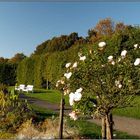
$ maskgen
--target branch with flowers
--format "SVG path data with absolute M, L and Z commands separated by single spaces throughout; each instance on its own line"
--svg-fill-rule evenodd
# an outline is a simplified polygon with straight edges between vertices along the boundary
M 112 113 L 113 109 L 118 108 L 122 108 L 130 106 L 134 97 L 135 93 L 139 92 L 139 88 L 140 82 L 139 78 L 140 74 L 140 58 L 135 58 L 134 60 L 134 55 L 125 49 L 121 50 L 121 52 L 113 52 L 108 56 L 107 56 L 109 47 L 106 42 L 100 42 L 97 48 L 86 48 L 78 53 L 79 58 L 80 59 L 73 63 L 68 63 L 65 65 L 66 69 L 66 72 L 56 84 L 56 87 L 64 93 L 64 95 L 69 94 L 69 104 L 73 107 L 73 111 L 68 115 L 74 120 L 78 120 L 78 114 L 82 113 L 97 117 L 97 116 L 103 119 L 104 124 L 102 129 L 105 130 L 103 138 L 112 139 L 113 127 L 113 120 L 111 120 Z M 139 49 L 138 44 L 134 44 L 134 48 L 133 53 Z

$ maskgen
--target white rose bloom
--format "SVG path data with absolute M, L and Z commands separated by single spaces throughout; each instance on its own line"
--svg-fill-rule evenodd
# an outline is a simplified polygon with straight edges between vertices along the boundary
M 121 52 L 121 56 L 124 57 L 126 56 L 127 52 L 128 51 L 124 50 Z
M 115 62 L 113 61 L 110 63 L 113 65 L 115 65 Z
M 111 61 L 113 60 L 113 56 L 112 55 L 108 57 L 108 60 Z
M 69 103 L 71 107 L 74 103 L 74 93 L 71 92 L 69 95 Z
M 138 44 L 134 44 L 134 48 L 137 48 L 138 46 Z
M 64 76 L 68 79 L 71 77 L 72 73 L 73 72 L 68 72 L 70 73 L 65 73 Z
M 108 60 L 112 60 L 113 58 L 113 56 L 111 54 L 108 58 Z
M 65 66 L 66 68 L 70 67 L 71 63 L 67 63 Z
M 115 84 L 117 87 L 120 83 L 120 81 L 116 80 L 115 79 Z
M 122 88 L 122 85 L 120 84 L 119 83 L 118 88 Z
M 105 42 L 101 42 L 97 45 L 102 48 L 102 47 L 106 46 L 106 43 Z
M 134 63 L 135 67 L 136 66 L 140 64 L 140 58 L 137 58 Z
M 75 62 L 72 67 L 75 68 L 77 67 L 77 62 Z
M 82 94 L 78 92 L 75 92 L 74 97 L 74 101 L 80 101 L 82 97 Z
M 71 111 L 73 112 L 69 113 L 70 118 L 74 120 L 74 121 L 77 120 L 78 117 L 77 116 L 75 112 L 76 111 Z
M 79 60 L 84 61 L 86 58 L 86 56 L 82 56 L 81 58 L 81 55 Z
M 75 91 L 81 93 L 83 89 L 81 88 L 80 88 Z

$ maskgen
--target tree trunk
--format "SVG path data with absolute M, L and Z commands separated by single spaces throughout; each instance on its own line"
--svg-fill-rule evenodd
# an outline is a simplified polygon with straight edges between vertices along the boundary
M 112 139 L 113 137 L 113 127 L 114 123 L 113 120 L 113 116 L 111 112 L 110 117 L 110 123 L 111 135 Z
M 63 122 L 64 112 L 64 108 L 65 102 L 63 98 L 63 93 L 61 93 L 61 97 L 60 110 L 60 116 L 59 129 L 59 139 L 63 139 Z
M 48 90 L 48 78 L 46 82 L 47 82 L 46 85 L 47 83 L 47 90 Z
M 106 116 L 106 136 L 107 140 L 109 140 L 113 138 L 113 128 L 112 117 L 112 113 L 111 115 L 107 113 Z
M 104 117 L 102 117 L 102 133 L 101 131 L 102 135 L 102 139 L 106 139 L 106 118 Z

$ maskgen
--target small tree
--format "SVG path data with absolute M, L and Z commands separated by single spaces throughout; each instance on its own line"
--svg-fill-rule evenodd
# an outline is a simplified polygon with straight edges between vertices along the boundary
M 103 138 L 112 139 L 113 125 L 112 114 L 112 110 L 116 108 L 123 108 L 131 105 L 133 99 L 136 92 L 138 92 L 139 78 L 139 70 L 140 58 L 135 59 L 134 61 L 132 53 L 127 52 L 127 50 L 122 50 L 122 52 L 113 52 L 109 56 L 110 50 L 108 54 L 109 45 L 108 47 L 105 42 L 100 42 L 97 48 L 97 44 L 94 48 L 87 48 L 78 54 L 79 56 L 79 60 L 73 64 L 69 63 L 66 64 L 67 71 L 62 79 L 57 82 L 56 86 L 64 90 L 64 95 L 69 93 L 70 101 L 70 105 L 73 105 L 74 111 L 70 115 L 75 121 L 77 118 L 77 113 L 83 112 L 87 114 L 87 113 L 91 115 L 98 116 L 102 118 L 102 132 L 103 130 L 102 136 Z

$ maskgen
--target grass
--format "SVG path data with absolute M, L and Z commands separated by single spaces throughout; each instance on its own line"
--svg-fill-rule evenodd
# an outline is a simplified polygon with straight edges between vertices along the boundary
M 53 90 L 38 89 L 33 92 L 35 93 L 25 93 L 27 96 L 36 98 L 42 100 L 49 101 L 47 102 L 59 104 L 61 99 L 61 93 L 59 91 Z M 68 99 L 68 95 L 66 95 L 65 97 L 64 95 L 65 102 L 68 107 L 69 104 Z
M 140 96 L 136 96 L 136 97 L 133 102 L 134 102 L 134 106 L 132 107 L 128 107 L 120 109 L 115 109 L 113 112 L 113 114 L 120 116 L 130 117 L 138 119 L 140 119 Z
M 31 105 L 30 103 L 30 106 L 36 115 L 37 115 L 36 120 L 37 122 L 42 121 L 47 118 L 51 118 L 56 117 L 59 115 L 57 114 L 51 110 L 40 107 L 36 105 L 31 104 L 33 105 Z

